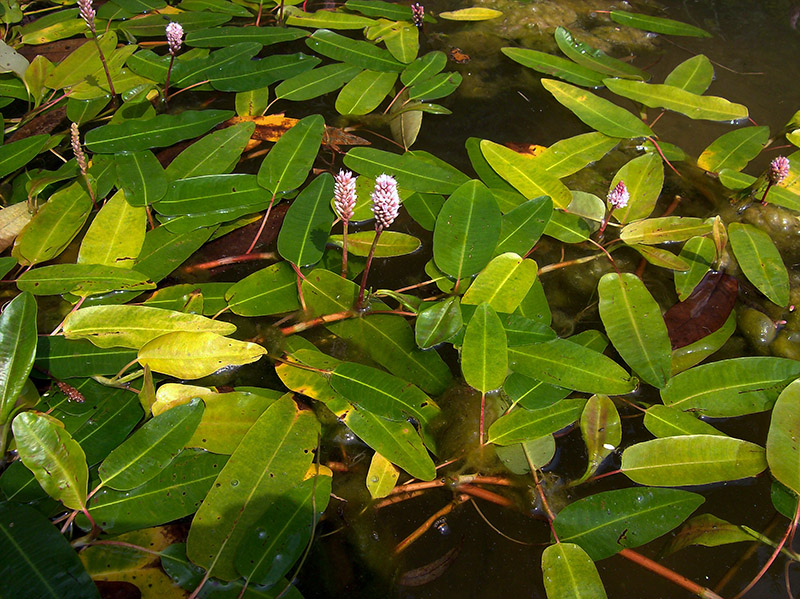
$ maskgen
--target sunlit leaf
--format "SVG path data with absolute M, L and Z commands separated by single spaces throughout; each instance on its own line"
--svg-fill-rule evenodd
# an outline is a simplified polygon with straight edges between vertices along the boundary
M 49 139 L 49 135 L 35 135 L 12 142 L 4 144 L 0 149 L 0 177 L 4 177 L 20 168 L 24 166 L 39 153 Z
M 574 38 L 568 29 L 558 25 L 554 34 L 555 40 L 559 48 L 565 55 L 576 63 L 590 69 L 616 77 L 628 78 L 640 80 L 647 80 L 651 78 L 649 74 L 627 63 L 621 61 L 608 55 L 604 52 Z
M 535 164 L 549 173 L 560 178 L 576 173 L 588 165 L 602 158 L 619 143 L 618 139 L 610 137 L 598 132 L 592 132 L 574 136 L 557 141 L 536 157 Z
M 684 371 L 701 362 L 711 355 L 721 349 L 735 331 L 737 327 L 737 320 L 735 312 L 731 314 L 720 329 L 686 346 L 673 350 L 672 357 L 672 372 L 673 376 L 678 373 Z
M 688 262 L 690 267 L 687 271 L 674 273 L 675 286 L 679 300 L 683 301 L 688 297 L 710 269 L 716 256 L 715 245 L 711 238 L 698 236 L 690 239 L 685 243 L 680 253 L 680 257 Z
M 31 294 L 23 292 L 7 304 L 0 315 L 0 424 L 6 425 L 15 408 L 15 403 L 23 388 L 33 365 L 37 350 L 37 303 Z
M 482 7 L 469 7 L 452 11 L 442 12 L 438 15 L 441 19 L 456 21 L 481 21 L 494 19 L 502 16 L 502 12 L 494 9 Z
M 701 514 L 687 521 L 677 533 L 670 543 L 666 550 L 666 554 L 669 555 L 691 545 L 697 545 L 709 547 L 713 547 L 738 542 L 753 541 L 754 537 L 743 530 L 740 526 L 732 524 L 711 514 Z
M 366 485 L 371 497 L 374 499 L 385 497 L 394 487 L 399 477 L 399 469 L 379 453 L 376 452 L 372 457 L 368 471 Z
M 185 42 L 188 46 L 197 47 L 225 47 L 236 43 L 249 42 L 257 42 L 264 46 L 282 42 L 295 40 L 306 36 L 307 32 L 303 30 L 289 27 L 250 27 L 228 26 L 226 27 L 217 27 L 192 31 L 187 34 Z
M 418 58 L 406 67 L 400 76 L 402 83 L 406 86 L 410 86 L 416 83 L 429 79 L 445 68 L 447 61 L 447 57 L 442 51 L 432 51 Z M 401 8 L 405 8 L 398 5 L 392 5 Z
M 466 382 L 475 389 L 484 393 L 500 387 L 507 376 L 506 335 L 501 321 L 489 303 L 485 302 L 480 304 L 467 325 L 461 350 L 461 367 Z
M 602 86 L 604 75 L 596 71 L 563 58 L 539 51 L 525 48 L 505 47 L 500 50 L 512 60 L 536 71 L 557 77 L 572 84 L 596 88 Z
M 643 421 L 646 428 L 656 437 L 668 437 L 682 435 L 725 435 L 711 425 L 687 412 L 682 411 L 674 407 L 656 404 L 647 409 Z
M 580 418 L 580 430 L 588 452 L 588 464 L 583 478 L 584 480 L 593 474 L 603 461 L 607 457 L 619 446 L 622 438 L 622 431 L 620 417 L 613 401 L 607 395 L 593 395 L 587 402 Z
M 719 137 L 702 152 L 697 161 L 699 167 L 711 172 L 718 172 L 723 169 L 741 170 L 754 158 L 759 154 L 768 141 L 769 135 L 769 128 L 765 126 L 758 127 L 752 126 L 728 132 Z
M 394 59 L 389 52 L 378 47 L 368 42 L 358 40 L 354 40 L 325 29 L 317 29 L 306 41 L 307 45 L 317 53 L 332 59 L 363 68 L 378 71 L 399 73 L 405 69 L 405 64 Z
M 367 114 L 376 108 L 391 91 L 397 78 L 397 73 L 364 70 L 349 81 L 340 91 L 336 101 L 336 110 L 341 114 L 345 115 L 349 114 L 360 115 Z
M 501 231 L 495 252 L 498 255 L 508 252 L 513 252 L 522 256 L 526 255 L 534 246 L 544 232 L 553 212 L 553 203 L 548 197 L 538 197 L 523 203 L 503 215 L 501 223 Z
M 229 288 L 225 293 L 225 298 L 231 311 L 235 314 L 243 316 L 262 316 L 282 313 L 300 309 L 300 305 L 297 290 L 297 277 L 289 262 L 282 261 L 260 270 L 240 280 Z
M 147 217 L 144 206 L 134 207 L 128 202 L 124 192 L 119 191 L 103 205 L 85 234 L 78 254 L 77 263 L 95 264 L 132 269 L 145 239 Z
M 275 194 L 292 190 L 300 186 L 306 179 L 319 149 L 324 131 L 324 121 L 321 115 L 312 115 L 302 119 L 281 137 L 265 158 L 258 171 L 258 184 Z M 318 185 L 324 183 L 328 179 L 318 178 Z
M 523 260 L 519 255 L 509 252 L 497 256 L 480 272 L 462 298 L 462 304 L 469 304 L 476 305 L 487 302 L 495 312 L 511 313 L 517 308 L 528 292 L 536 278 L 538 268 L 535 261 L 527 259 Z
M 414 253 L 421 247 L 422 243 L 419 239 L 410 235 L 390 230 L 382 231 L 374 251 L 374 258 L 400 256 Z M 374 231 L 363 231 L 348 234 L 347 243 L 349 253 L 356 256 L 368 256 L 376 235 Z M 343 238 L 340 234 L 329 237 L 328 242 L 340 247 L 343 245 Z
M 782 391 L 773 408 L 766 446 L 766 456 L 772 475 L 781 483 L 796 493 L 800 493 L 800 454 L 796 441 L 799 433 L 800 423 L 800 413 L 798 413 L 798 402 L 800 390 L 800 382 L 794 381 Z
M 209 175 L 214 175 L 228 172 L 229 167 L 238 159 L 254 131 L 256 125 L 251 122 L 242 122 L 218 131 L 212 132 L 195 142 L 176 156 L 165 170 L 167 178 L 172 181 L 179 179 Z
M 630 198 L 626 207 L 614 211 L 613 216 L 620 222 L 624 224 L 632 221 L 649 217 L 655 207 L 662 190 L 664 179 L 663 165 L 660 157 L 656 154 L 648 153 L 630 160 L 618 170 L 609 186 L 609 192 L 613 190 L 620 181 L 624 181 L 629 193 Z
M 289 78 L 279 84 L 275 89 L 275 96 L 279 98 L 296 101 L 301 101 L 315 98 L 340 88 L 362 71 L 361 67 L 340 63 L 336 63 L 312 69 Z
M 89 264 L 74 264 L 66 263 L 39 267 L 23 274 L 17 280 L 17 285 L 21 291 L 28 291 L 36 295 L 55 295 L 69 293 L 82 297 L 118 290 L 126 290 L 141 291 L 155 288 L 155 284 L 150 281 L 147 276 L 137 271 L 119 267 Z
M 445 169 L 416 157 L 408 152 L 400 155 L 372 148 L 353 148 L 345 155 L 344 162 L 346 166 L 354 171 L 373 179 L 385 173 L 391 173 L 396 179 L 400 188 L 425 193 L 441 193 L 448 194 L 452 193 L 461 185 L 469 181 L 468 177 L 457 171 Z
M 431 305 L 419 311 L 415 325 L 415 338 L 418 346 L 424 350 L 452 338 L 463 327 L 463 322 L 458 298 L 452 297 L 445 300 Z
M 620 233 L 620 238 L 627 244 L 640 244 L 654 245 L 662 243 L 686 241 L 692 237 L 705 235 L 711 233 L 713 223 L 711 219 L 705 220 L 693 217 L 658 217 L 639 220 L 626 225 Z
M 704 54 L 699 54 L 689 58 L 676 66 L 666 77 L 664 81 L 665 84 L 680 88 L 692 93 L 698 94 L 702 94 L 707 90 L 713 79 L 714 75 L 714 71 L 713 66 L 708 58 Z
M 319 10 L 313 13 L 308 13 L 298 10 L 287 10 L 295 8 L 290 6 L 286 8 L 288 14 L 287 21 L 287 25 L 296 25 L 304 27 L 338 29 L 342 30 L 357 29 L 362 29 L 374 23 L 373 20 L 362 16 L 341 12 L 336 12 L 328 10 Z
M 488 442 L 500 445 L 507 445 L 526 442 L 554 433 L 570 425 L 578 419 L 586 403 L 584 399 L 564 399 L 548 407 L 532 410 L 518 408 L 496 420 L 488 429 Z
M 709 33 L 697 27 L 678 21 L 661 17 L 657 17 L 624 11 L 618 10 L 612 10 L 609 14 L 612 20 L 620 24 L 658 33 L 669 35 L 689 36 L 698 37 L 712 37 Z

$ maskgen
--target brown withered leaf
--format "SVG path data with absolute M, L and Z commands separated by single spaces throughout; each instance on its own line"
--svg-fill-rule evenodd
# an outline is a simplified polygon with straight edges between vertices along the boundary
M 23 46 L 16 50 L 27 59 L 31 62 L 37 55 L 42 55 L 52 62 L 56 63 L 60 62 L 79 47 L 90 40 L 86 38 L 61 40 L 39 45 Z
M 673 350 L 689 345 L 718 330 L 725 323 L 732 311 L 737 299 L 738 291 L 738 282 L 736 278 L 720 272 L 709 271 L 687 299 L 672 306 L 663 316 L 667 327 Z
M 422 586 L 438 578 L 447 570 L 458 555 L 462 546 L 463 538 L 460 543 L 446 552 L 443 556 L 432 562 L 424 566 L 404 572 L 397 580 L 397 584 L 408 587 Z
M 256 128 L 245 150 L 249 151 L 264 141 L 275 142 L 287 131 L 297 123 L 298 119 L 287 117 L 283 113 L 271 114 L 273 115 L 235 117 L 223 123 L 223 127 L 230 126 L 243 122 L 255 122 Z M 372 145 L 369 141 L 348 132 L 340 128 L 326 126 L 321 144 L 335 148 L 339 146 Z
M 55 128 L 59 126 L 66 116 L 66 106 L 60 106 L 37 116 L 16 130 L 13 135 L 8 138 L 8 143 L 36 135 L 41 134 L 50 134 Z

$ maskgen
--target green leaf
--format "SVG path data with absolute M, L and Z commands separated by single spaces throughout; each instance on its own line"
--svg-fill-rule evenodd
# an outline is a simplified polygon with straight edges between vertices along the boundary
M 330 497 L 332 476 L 328 473 L 310 477 L 274 500 L 262 515 L 245 534 L 236 553 L 235 562 L 236 570 L 252 583 L 268 586 L 278 584 L 305 551 L 314 529 L 314 524 L 321 516 L 328 504 Z
M 613 214 L 617 221 L 624 224 L 649 217 L 655 207 L 662 190 L 664 179 L 663 164 L 659 155 L 652 153 L 648 153 L 634 158 L 622 166 L 615 175 L 609 187 L 610 193 L 620 181 L 624 181 L 629 193 L 630 198 L 626 207 L 619 210 L 615 210 Z
M 728 232 L 732 249 L 742 271 L 749 281 L 771 301 L 780 306 L 786 306 L 790 299 L 790 292 L 788 272 L 779 252 L 769 234 L 751 225 L 740 223 L 731 223 L 728 227 Z
M 256 42 L 264 46 L 299 39 L 306 36 L 307 32 L 303 30 L 289 27 L 251 27 L 227 26 L 202 29 L 189 32 L 186 37 L 185 42 L 188 46 L 207 48 L 226 47 L 237 43 L 250 42 Z
M 411 328 L 403 318 L 391 315 L 367 313 L 358 317 L 326 325 L 329 330 L 365 352 L 373 359 L 393 374 L 418 386 L 431 395 L 441 394 L 450 384 L 452 380 L 449 368 L 436 352 L 425 352 L 417 348 Z M 327 270 L 317 269 L 306 275 L 302 285 L 303 293 L 312 315 L 323 315 L 351 310 L 358 294 L 358 286 Z M 389 309 L 379 302 L 371 302 L 372 309 Z
M 399 477 L 399 469 L 379 453 L 375 452 L 372 457 L 367 475 L 367 481 L 366 485 L 371 497 L 375 499 L 383 498 L 389 494 L 396 484 Z
M 623 62 L 608 55 L 604 52 L 574 38 L 568 29 L 558 25 L 554 34 L 555 40 L 559 48 L 565 55 L 576 63 L 590 69 L 616 77 L 641 80 L 647 80 L 651 78 L 649 74 L 627 63 Z
M 52 497 L 60 501 L 70 509 L 81 510 L 85 507 L 88 481 L 88 468 L 84 451 L 66 430 L 57 424 L 53 418 L 37 412 L 27 411 L 17 415 L 12 422 L 12 428 L 19 456 L 24 465 L 32 471 L 42 488 Z
M 77 554 L 68 541 L 48 519 L 33 507 L 3 501 L 0 505 L 0 542 L 4 548 L 4 562 L 0 570 L 3 576 L 3 594 L 10 597 L 35 597 L 39 599 L 100 599 L 99 591 L 87 573 Z
M 418 238 L 407 234 L 388 230 L 384 230 L 380 236 L 378 242 L 375 246 L 374 257 L 395 257 L 414 253 L 421 247 L 422 243 Z M 365 257 L 369 255 L 376 233 L 373 229 L 373 231 L 362 231 L 355 233 L 349 233 L 347 240 L 348 252 L 352 255 Z M 343 236 L 339 235 L 330 236 L 327 242 L 341 248 L 343 244 Z
M 737 327 L 736 319 L 736 313 L 732 312 L 721 328 L 716 331 L 689 345 L 677 349 L 673 351 L 672 364 L 672 371 L 673 375 L 688 369 L 704 360 L 711 355 L 721 349 L 735 331 Z
M 237 161 L 249 140 L 255 129 L 255 123 L 246 121 L 209 134 L 195 142 L 174 158 L 165 171 L 167 178 L 172 181 L 185 178 L 219 174 L 228 172 L 230 166 Z
M 709 33 L 697 27 L 682 22 L 664 18 L 617 10 L 612 10 L 609 14 L 610 18 L 617 23 L 661 34 L 698 37 L 712 37 Z
M 553 212 L 553 204 L 549 197 L 538 197 L 523 203 L 503 215 L 501 223 L 501 232 L 495 251 L 497 255 L 509 252 L 513 252 L 521 256 L 526 255 L 534 246 L 544 232 Z
M 418 314 L 415 325 L 415 338 L 418 346 L 422 349 L 427 349 L 450 339 L 458 333 L 463 325 L 463 321 L 458 298 L 452 297 L 421 309 Z
M 421 439 L 411 424 L 405 421 L 399 422 L 385 419 L 363 410 L 349 410 L 344 419 L 345 425 L 366 444 L 414 477 L 423 480 L 432 480 L 437 475 L 434 464 L 423 444 Z
M 91 200 L 87 192 L 77 182 L 55 192 L 33 217 L 16 238 L 11 254 L 23 265 L 33 265 L 50 260 L 61 253 L 78 233 L 85 222 L 92 208 Z
M 789 359 L 774 357 L 746 357 L 718 361 L 698 366 L 673 377 L 661 393 L 663 403 L 684 410 L 691 410 L 710 417 L 730 417 L 765 411 L 772 407 L 780 391 L 790 379 L 800 376 L 800 363 Z
M 661 486 L 678 486 L 699 485 L 751 477 L 761 473 L 767 466 L 765 451 L 762 447 L 746 441 L 725 436 L 707 435 L 686 435 L 656 439 L 630 446 L 623 452 L 621 471 L 638 484 Z
M 334 178 L 328 173 L 322 173 L 311 182 L 294 200 L 286 213 L 278 237 L 278 253 L 285 259 L 299 267 L 311 265 L 321 260 L 335 216 L 330 206 L 330 200 L 334 194 Z M 268 158 L 275 150 L 273 149 Z
M 697 545 L 711 547 L 738 542 L 753 541 L 754 537 L 746 532 L 742 527 L 730 523 L 710 514 L 702 514 L 688 520 L 672 540 L 666 550 L 667 556 L 690 545 Z
M 355 406 L 382 418 L 399 421 L 404 421 L 411 415 L 422 421 L 426 420 L 425 406 L 431 404 L 431 399 L 417 387 L 403 380 L 375 368 L 351 362 L 342 362 L 330 374 L 330 384 L 333 389 Z
M 593 395 L 587 402 L 581 414 L 580 423 L 581 434 L 587 449 L 588 464 L 584 476 L 579 480 L 586 480 L 592 475 L 606 458 L 621 444 L 622 432 L 620 416 L 612 400 L 607 395 Z
M 323 56 L 359 67 L 376 71 L 398 73 L 404 70 L 406 65 L 394 59 L 388 51 L 379 48 L 368 42 L 351 39 L 326 29 L 319 29 L 306 39 L 306 44 L 313 50 Z
M 506 377 L 508 367 L 506 334 L 503 325 L 492 306 L 486 302 L 482 302 L 476 309 L 467 326 L 461 350 L 461 367 L 465 380 L 470 386 L 483 393 L 501 387 Z
M 490 260 L 500 234 L 501 214 L 491 193 L 482 183 L 476 180 L 471 180 L 460 186 L 448 199 L 443 206 L 437 219 L 433 242 L 433 253 L 436 264 L 443 272 L 460 279 L 479 272 Z
M 368 39 L 383 42 L 393 57 L 402 63 L 407 64 L 416 59 L 419 49 L 419 29 L 411 23 L 397 21 L 384 25 L 380 22 L 376 25 L 369 27 L 365 32 Z
M 509 348 L 509 367 L 515 372 L 562 387 L 588 393 L 597 393 L 618 395 L 625 394 L 636 388 L 638 380 L 632 377 L 611 359 L 598 352 L 564 339 L 557 339 L 547 342 L 513 347 Z
M 580 216 L 565 211 L 560 209 L 557 209 L 552 212 L 550 219 L 545 227 L 544 234 L 559 240 L 565 243 L 579 243 L 587 240 L 593 231 L 588 222 Z
M 244 56 L 237 57 L 231 64 L 223 69 L 215 65 L 214 70 L 215 74 L 210 78 L 210 83 L 213 88 L 220 91 L 235 92 L 244 92 L 263 89 L 275 82 L 284 80 L 309 71 L 321 62 L 318 58 L 308 56 L 302 53 L 286 55 L 271 55 L 262 59 L 252 60 Z
M 509 252 L 495 257 L 477 276 L 462 298 L 462 304 L 468 304 L 477 305 L 486 302 L 495 312 L 512 313 L 517 308 L 527 294 L 536 279 L 538 268 L 535 261 L 527 259 L 522 259 L 519 255 Z
M 312 69 L 289 78 L 279 84 L 275 89 L 276 98 L 296 101 L 301 101 L 315 98 L 340 88 L 363 70 L 359 67 L 342 63 L 337 63 Z
M 195 379 L 212 374 L 218 370 L 230 366 L 248 364 L 256 361 L 268 351 L 256 344 L 227 338 L 212 332 L 190 332 L 180 331 L 162 335 L 145 344 L 138 352 L 139 365 L 150 367 L 153 371 L 178 378 Z
M 758 179 L 747 174 L 726 169 L 718 173 L 721 184 L 730 189 L 744 189 L 750 187 L 754 187 L 752 194 L 753 197 L 761 198 L 764 194 L 766 183 L 765 179 Z M 771 186 L 767 199 L 768 203 L 798 211 L 800 211 L 800 194 L 795 193 L 788 189 L 780 186 Z
M 391 174 L 397 180 L 399 188 L 424 193 L 434 193 L 451 194 L 460 186 L 470 180 L 467 176 L 459 172 L 430 163 L 408 152 L 400 155 L 372 148 L 357 147 L 352 149 L 345 155 L 344 162 L 345 166 L 360 174 L 374 179 L 385 173 Z
M 275 194 L 278 194 L 298 188 L 306 179 L 319 150 L 325 126 L 322 115 L 311 115 L 300 120 L 288 131 L 282 135 L 263 161 L 258 172 L 258 184 Z M 318 186 L 324 184 L 328 179 L 318 178 Z
M 397 78 L 397 73 L 364 70 L 348 82 L 342 89 L 337 97 L 336 104 L 336 110 L 343 115 L 351 114 L 356 115 L 366 114 L 375 109 L 392 90 Z
M 132 290 L 139 291 L 156 288 L 154 284 L 143 274 L 127 268 L 87 264 L 72 264 L 66 263 L 40 267 L 29 271 L 17 278 L 17 285 L 20 290 L 30 292 L 36 295 L 55 295 L 69 293 L 82 297 L 118 290 Z
M 203 414 L 204 406 L 200 399 L 194 399 L 190 403 L 175 407 L 151 419 L 108 455 L 99 468 L 99 476 L 104 486 L 114 489 L 124 491 L 133 489 L 147 482 L 159 474 L 182 449 L 194 433 Z
M 715 245 L 712 239 L 708 237 L 691 237 L 684 245 L 679 256 L 689 264 L 689 268 L 686 272 L 674 272 L 675 287 L 680 301 L 685 301 L 711 268 L 716 255 Z
M 147 119 L 131 119 L 119 124 L 109 124 L 93 129 L 86 134 L 85 142 L 88 149 L 96 153 L 115 153 L 125 151 L 133 152 L 152 148 L 169 146 L 181 141 L 199 136 L 234 115 L 233 111 L 219 110 L 188 110 L 175 115 L 163 114 Z
M 621 549 L 641 546 L 674 529 L 705 501 L 701 495 L 681 490 L 642 487 L 600 492 L 572 503 L 559 512 L 553 523 L 555 532 L 560 540 L 579 544 L 594 561 L 616 555 Z
M 639 220 L 626 225 L 620 233 L 620 237 L 627 245 L 640 244 L 655 245 L 663 243 L 686 241 L 692 237 L 706 235 L 712 232 L 713 219 L 704 220 L 692 217 L 659 217 Z
M 485 159 L 498 174 L 527 198 L 533 198 L 541 196 L 549 196 L 556 207 L 565 208 L 569 205 L 572 197 L 567 187 L 559 180 L 545 170 L 538 167 L 537 162 L 506 147 L 487 140 L 481 140 L 480 149 Z
M 439 13 L 439 17 L 446 20 L 459 21 L 482 21 L 497 18 L 503 15 L 501 11 L 489 8 L 481 7 L 469 7 L 457 10 Z
M 127 200 L 124 192 L 119 191 L 102 206 L 84 236 L 78 255 L 77 262 L 81 264 L 94 264 L 129 269 L 133 268 L 135 260 L 138 256 L 144 241 L 147 223 L 145 206 L 134 207 Z
M 50 138 L 47 134 L 35 135 L 2 145 L 0 148 L 0 177 L 4 177 L 23 167 L 39 153 Z
M 78 47 L 56 66 L 45 79 L 44 85 L 51 89 L 59 89 L 72 86 L 82 81 L 91 74 L 104 68 L 99 55 L 97 44 L 87 43 Z M 118 43 L 116 31 L 108 31 L 98 39 L 100 48 L 105 56 L 109 56 Z
M 298 296 L 296 274 L 288 262 L 282 261 L 260 270 L 242 279 L 229 288 L 225 294 L 225 298 L 231 311 L 235 314 L 242 316 L 261 316 L 278 314 L 297 310 L 301 308 Z
M 295 10 L 294 7 L 287 7 L 288 16 L 287 21 L 287 25 L 296 25 L 304 27 L 316 28 L 349 29 L 362 29 L 369 26 L 375 22 L 373 20 L 362 16 L 340 12 L 334 12 L 327 10 L 319 10 L 313 13 L 307 13 L 300 10 Z
M 213 228 L 198 229 L 187 233 L 177 234 L 171 232 L 164 227 L 159 227 L 147 232 L 143 246 L 135 265 L 136 270 L 148 275 L 155 282 L 160 281 L 176 269 L 190 256 L 206 242 L 213 232 Z
M 781 392 L 773 408 L 766 446 L 766 458 L 773 476 L 781 483 L 796 493 L 800 493 L 800 452 L 797 446 L 798 428 L 800 428 L 800 412 L 798 412 L 798 400 L 800 396 L 800 381 L 794 381 Z
M 663 84 L 648 84 L 643 82 L 620 79 L 604 79 L 607 88 L 614 93 L 653 108 L 658 107 L 677 112 L 696 120 L 727 121 L 746 119 L 748 115 L 747 107 L 743 105 L 732 103 L 721 97 L 694 94 L 681 88 Z
M 590 127 L 610 137 L 631 138 L 653 136 L 652 130 L 638 118 L 626 110 L 606 100 L 587 91 L 568 84 L 549 79 L 541 79 L 542 85 L 551 92 L 557 101 L 569 109 L 582 121 Z
M 546 548 L 542 556 L 542 566 L 545 588 L 548 599 L 606 599 L 606 593 L 596 568 L 592 560 L 580 546 L 569 543 L 559 542 Z
M 488 429 L 488 442 L 502 446 L 527 442 L 556 432 L 575 422 L 580 416 L 586 403 L 585 399 L 563 399 L 550 406 L 534 410 L 522 409 L 516 409 L 498 419 Z
M 164 170 L 152 152 L 148 150 L 136 152 L 121 152 L 115 155 L 117 175 L 120 187 L 124 192 L 124 197 L 131 206 L 142 207 L 153 203 L 161 199 L 167 191 L 167 179 Z
M 397 4 L 380 0 L 347 0 L 344 6 L 349 10 L 356 11 L 371 17 L 384 17 L 388 19 L 399 20 L 411 20 L 412 16 L 412 12 L 410 6 Z M 426 17 L 427 22 L 432 17 Z
M 619 143 L 619 140 L 602 134 L 598 132 L 591 132 L 567 138 L 558 141 L 533 159 L 536 165 L 558 178 L 562 178 L 578 172 L 588 165 L 602 158 Z
M 758 127 L 752 126 L 738 129 L 724 134 L 718 138 L 703 151 L 697 161 L 698 167 L 711 172 L 718 172 L 724 169 L 741 170 L 754 158 L 759 154 L 769 139 L 769 127 L 764 126 Z
M 228 461 L 194 517 L 187 541 L 187 553 L 192 561 L 209 570 L 215 576 L 224 580 L 238 579 L 239 574 L 234 566 L 236 552 L 250 527 L 257 522 L 273 498 L 278 497 L 301 482 L 311 463 L 319 431 L 319 423 L 310 410 L 300 410 L 288 395 L 271 405 L 251 427 Z M 237 506 L 236 510 L 229 509 L 231 505 Z
M 703 53 L 692 57 L 684 61 L 675 67 L 666 77 L 664 83 L 672 86 L 677 87 L 694 94 L 702 94 L 706 91 L 713 80 L 714 74 L 714 70 L 710 60 Z
M 539 72 L 553 76 L 576 85 L 596 88 L 602 86 L 604 75 L 594 70 L 557 56 L 531 49 L 512 47 L 502 47 L 501 52 L 516 62 Z
M 714 427 L 689 413 L 674 407 L 656 404 L 647 409 L 644 418 L 644 426 L 656 437 L 668 437 L 682 435 L 725 435 Z
M 266 194 L 253 174 L 212 174 L 179 179 L 170 184 L 166 196 L 154 206 L 158 213 L 173 216 L 202 214 L 212 212 L 219 212 L 239 207 L 257 207 L 264 203 Z
M 453 93 L 459 87 L 462 82 L 462 74 L 455 72 L 448 72 L 438 74 L 426 80 L 416 83 L 408 88 L 409 99 L 413 100 L 418 99 L 429 101 L 445 97 Z
M 447 62 L 447 55 L 440 51 L 432 51 L 416 59 L 404 69 L 400 76 L 401 82 L 407 87 L 419 82 L 426 81 L 444 69 Z M 391 5 L 400 8 L 407 8 L 397 5 Z
M 626 363 L 646 382 L 658 388 L 663 388 L 670 376 L 671 358 L 671 346 L 669 336 L 658 304 L 652 297 L 639 277 L 630 273 L 608 273 L 602 277 L 598 285 L 599 301 L 599 312 L 609 338 Z
M 37 338 L 37 305 L 33 295 L 23 292 L 7 304 L 0 315 L 0 425 L 5 427 L 14 410 L 16 400 L 21 393 L 31 371 L 36 354 Z M 5 439 L 0 439 L 1 444 Z
M 169 15 L 169 20 L 180 24 L 186 33 L 196 30 L 218 26 L 231 20 L 232 15 L 226 14 L 217 14 L 206 11 L 202 12 L 174 12 Z M 164 37 L 165 21 L 164 16 L 159 14 L 153 14 L 122 22 L 118 27 L 127 35 L 135 37 Z

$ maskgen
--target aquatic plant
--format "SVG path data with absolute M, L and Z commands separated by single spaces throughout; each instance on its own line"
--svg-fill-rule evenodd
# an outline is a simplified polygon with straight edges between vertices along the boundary
M 607 595 L 595 562 L 619 555 L 704 598 L 720 595 L 649 558 L 655 541 L 668 552 L 751 540 L 770 549 L 753 585 L 775 560 L 800 561 L 788 545 L 798 521 L 800 361 L 790 275 L 778 245 L 757 221 L 765 214 L 795 222 L 800 206 L 797 152 L 773 159 L 760 178 L 743 172 L 781 136 L 800 146 L 797 114 L 780 135 L 763 126 L 733 124 L 695 159 L 658 135 L 658 114 L 668 110 L 692 119 L 745 123 L 747 107 L 707 93 L 715 72 L 705 55 L 692 56 L 655 84 L 648 72 L 590 46 L 563 26 L 553 33 L 561 56 L 527 48 L 503 47 L 505 57 L 547 75 L 540 85 L 588 130 L 529 155 L 487 138 L 466 140 L 470 173 L 414 146 L 425 115 L 449 115 L 446 99 L 463 81 L 440 49 L 420 55 L 422 23 L 437 24 L 430 10 L 372 0 L 350 0 L 334 10 L 307 12 L 292 4 L 184 0 L 175 8 L 160 0 L 114 0 L 97 9 L 81 0 L 77 11 L 67 8 L 18 26 L 27 7 L 5 12 L 11 50 L 34 45 L 55 52 L 89 28 L 92 40 L 47 59 L 39 55 L 22 69 L 0 75 L 6 139 L 0 150 L 6 205 L 0 211 L 4 308 L 0 317 L 0 530 L 9 540 L 1 566 L 6 593 L 18 597 L 98 597 L 96 582 L 129 581 L 145 593 L 181 587 L 195 597 L 300 597 L 296 581 L 320 527 L 336 517 L 331 491 L 381 520 L 390 507 L 439 489 L 450 490 L 448 501 L 391 550 L 405 552 L 459 506 L 484 502 L 546 519 L 539 586 L 552 598 Z M 737 501 L 742 487 L 714 487 L 737 479 L 761 483 L 786 530 L 777 535 L 696 511 L 717 490 Z M 720 206 L 704 218 L 665 196 L 665 181 L 680 182 L 698 168 L 716 180 Z M 698 27 L 623 10 L 596 17 L 665 35 L 709 36 Z M 587 459 L 577 476 L 552 464 L 564 432 L 574 429 Z M 406 281 L 390 266 L 366 282 L 374 259 L 396 264 L 414 252 L 425 252 L 426 266 Z M 399 585 L 428 583 L 457 558 L 454 547 L 429 567 L 398 576 Z M 500 18 L 497 10 L 475 7 L 437 15 L 457 22 Z M 743 439 L 730 420 L 768 413 L 771 422 Z M 641 108 L 636 114 L 590 90 L 600 88 Z M 347 444 L 368 448 L 369 466 L 360 467 Z M 232 265 L 243 270 L 208 281 L 206 273 Z M 570 275 L 566 292 L 541 279 Z M 334 108 L 317 115 L 319 98 Z M 192 519 L 187 532 L 169 524 Z M 340 481 L 359 478 L 355 492 Z M 758 349 L 746 356 L 745 337 Z

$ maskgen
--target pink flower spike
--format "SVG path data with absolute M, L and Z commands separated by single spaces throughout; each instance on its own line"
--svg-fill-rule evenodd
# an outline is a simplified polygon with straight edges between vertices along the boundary
M 768 178 L 770 185 L 775 185 L 779 184 L 788 176 L 790 168 L 790 161 L 785 156 L 779 156 L 771 161 L 768 174 Z
M 169 52 L 174 56 L 178 51 L 182 45 L 183 35 L 184 34 L 182 26 L 178 23 L 174 22 L 170 22 L 166 27 L 166 36 L 169 48 Z
M 412 22 L 417 28 L 421 28 L 423 26 L 424 14 L 424 7 L 418 3 L 411 4 L 412 16 Z
M 94 33 L 95 29 L 95 19 L 96 13 L 92 5 L 92 0 L 78 0 L 79 11 L 80 15 L 86 23 L 90 30 Z
M 84 176 L 87 172 L 87 163 L 86 156 L 81 145 L 78 125 L 73 122 L 70 127 L 71 141 L 71 146 L 80 170 Z
M 371 195 L 372 203 L 372 210 L 376 219 L 376 229 L 381 230 L 388 228 L 396 218 L 399 211 L 400 200 L 397 190 L 397 181 L 390 175 L 382 174 L 376 179 L 374 191 Z
M 334 194 L 334 204 L 336 212 L 343 222 L 348 222 L 352 218 L 357 201 L 356 186 L 356 178 L 351 171 L 340 170 L 338 175 L 334 177 L 335 181 Z
M 625 181 L 619 181 L 612 191 L 608 194 L 607 198 L 613 209 L 622 209 L 627 206 L 629 199 L 629 193 L 624 182 Z

